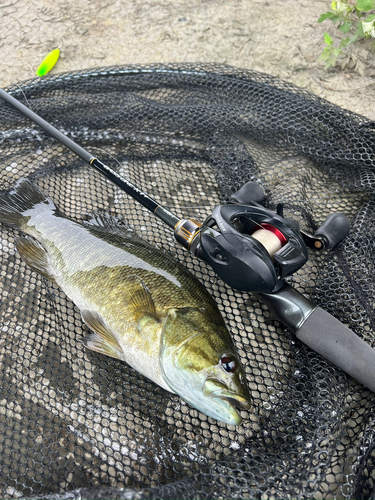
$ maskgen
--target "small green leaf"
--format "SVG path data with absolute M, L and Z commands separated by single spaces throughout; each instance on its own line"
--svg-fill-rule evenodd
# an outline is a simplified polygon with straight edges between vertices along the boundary
M 362 23 L 359 23 L 357 29 L 354 34 L 353 36 L 357 36 L 356 40 L 353 41 L 356 41 L 358 39 L 365 37 L 365 33 L 364 32 Z
M 367 22 L 365 23 L 371 22 L 375 20 L 375 14 L 372 14 L 368 16 L 363 22 Z
M 327 63 L 325 66 L 325 70 L 329 69 L 330 67 L 335 66 L 336 62 L 336 59 L 338 58 L 331 58 Z
M 351 42 L 350 43 L 350 38 L 348 37 L 349 38 L 342 39 L 340 43 L 339 48 L 344 48 L 350 44 Z
M 351 21 L 347 20 L 339 27 L 339 29 L 340 31 L 346 34 L 348 32 L 349 32 L 353 23 Z
M 327 12 L 323 14 L 319 17 L 319 18 L 317 22 L 320 23 L 327 19 L 328 19 L 333 15 L 335 15 L 331 12 Z
M 375 0 L 357 0 L 356 7 L 359 10 L 363 12 L 366 12 L 374 8 L 375 8 Z
M 332 45 L 333 41 L 331 37 L 328 33 L 325 33 L 324 36 L 324 42 L 328 45 Z
M 333 22 L 336 22 L 339 18 L 340 17 L 336 14 L 332 12 L 326 12 L 326 13 L 321 15 L 318 20 L 317 22 L 320 23 L 327 19 L 329 19 Z
M 349 38 L 349 41 L 347 45 L 349 45 L 356 42 L 360 37 L 360 36 L 357 32 Z
M 341 49 L 334 49 L 332 52 L 332 57 L 329 59 L 328 59 L 325 69 L 329 69 L 331 67 L 335 65 L 338 57 L 341 52 Z
M 340 43 L 339 48 L 344 48 L 354 43 L 358 40 L 359 37 L 358 34 L 355 34 L 350 37 L 343 39 L 342 40 Z
M 321 54 L 318 59 L 318 61 L 328 61 L 330 57 L 331 59 L 333 48 L 331 47 L 326 47 Z

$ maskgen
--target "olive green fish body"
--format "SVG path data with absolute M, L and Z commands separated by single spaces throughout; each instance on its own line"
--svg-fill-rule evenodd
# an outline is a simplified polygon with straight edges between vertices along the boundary
M 104 227 L 86 227 L 55 213 L 54 208 L 41 204 L 23 213 L 27 219 L 20 228 L 40 242 L 47 253 L 50 272 L 49 278 L 55 281 L 82 312 L 83 319 L 94 331 L 96 327 L 90 319 L 90 312 L 95 312 L 120 346 L 113 355 L 127 362 L 140 372 L 166 389 L 171 390 L 160 375 L 159 362 L 159 354 L 162 329 L 162 320 L 166 318 L 169 309 L 198 306 L 202 309 L 207 309 L 212 315 L 216 312 L 210 296 L 202 288 L 180 265 L 144 242 L 110 232 Z M 144 290 L 144 285 L 148 289 L 155 307 L 155 314 L 147 300 L 147 290 L 140 299 L 139 307 L 147 309 L 139 311 L 132 298 Z M 138 323 L 144 315 L 148 317 L 148 322 Z M 27 251 L 21 253 L 28 260 Z M 216 321 L 221 321 L 221 316 L 217 315 Z
M 119 229 L 114 219 L 108 216 L 98 216 L 89 223 L 79 224 L 62 215 L 52 201 L 28 181 L 22 179 L 8 196 L 0 195 L 0 221 L 20 229 L 32 238 L 24 237 L 17 240 L 17 248 L 30 267 L 55 282 L 80 309 L 83 320 L 93 332 L 82 341 L 88 348 L 122 360 L 165 389 L 178 394 L 201 411 L 230 423 L 238 423 L 241 419 L 232 407 L 233 400 L 245 409 L 249 405 L 249 396 L 240 364 L 236 356 L 233 343 L 215 303 L 203 286 L 176 261 L 132 234 L 130 230 Z M 231 359 L 238 369 L 236 374 L 224 369 L 220 359 Z

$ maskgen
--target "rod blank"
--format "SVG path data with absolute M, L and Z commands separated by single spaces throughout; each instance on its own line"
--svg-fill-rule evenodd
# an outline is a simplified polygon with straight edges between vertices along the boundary
M 177 216 L 172 213 L 159 204 L 152 198 L 126 179 L 122 177 L 116 172 L 96 158 L 83 148 L 70 139 L 34 112 L 0 88 L 0 97 L 38 125 L 50 135 L 56 139 L 79 157 L 89 164 L 141 204 L 146 208 L 152 212 L 165 223 L 173 229 L 180 220 Z

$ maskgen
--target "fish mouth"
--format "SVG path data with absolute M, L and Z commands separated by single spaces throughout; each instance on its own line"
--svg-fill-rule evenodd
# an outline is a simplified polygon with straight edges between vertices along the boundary
M 222 420 L 227 423 L 234 425 L 238 425 L 241 424 L 242 420 L 240 413 L 241 410 L 250 410 L 250 402 L 243 397 L 237 394 L 230 394 L 226 395 L 222 394 L 214 394 L 214 393 L 210 396 L 212 402 L 219 403 L 223 412 L 222 415 Z
M 209 397 L 218 398 L 226 402 L 230 405 L 237 409 L 242 410 L 250 410 L 250 401 L 245 397 L 237 393 L 232 392 L 227 390 L 224 390 L 219 392 L 214 392 L 209 395 Z
M 238 392 L 232 391 L 223 385 L 218 381 L 214 379 L 207 379 L 204 385 L 203 394 L 222 406 L 224 407 L 228 416 L 226 421 L 235 425 L 241 424 L 241 417 L 238 411 L 245 410 L 249 410 L 251 405 L 250 400 L 250 396 L 246 394 L 242 394 Z
M 248 400 L 244 397 L 237 394 L 228 394 L 227 396 L 221 395 L 217 395 L 215 396 L 226 401 L 233 406 L 241 410 L 249 410 L 250 408 L 250 401 Z
M 229 403 L 238 408 L 246 410 L 250 409 L 250 398 L 249 394 L 243 394 L 231 390 L 217 380 L 212 378 L 207 378 L 204 385 L 203 390 L 203 395 L 213 398 L 217 398 L 225 400 Z

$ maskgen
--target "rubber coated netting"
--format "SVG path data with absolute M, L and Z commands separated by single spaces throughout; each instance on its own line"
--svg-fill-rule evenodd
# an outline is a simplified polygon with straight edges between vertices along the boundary
M 28 177 L 49 195 L 66 215 L 79 221 L 98 210 L 123 218 L 146 240 L 177 257 L 205 286 L 217 302 L 235 342 L 247 376 L 254 405 L 237 428 L 208 418 L 146 379 L 123 362 L 86 350 L 80 341 L 88 332 L 76 307 L 56 286 L 28 268 L 15 249 L 16 231 L 1 224 L 0 341 L 0 498 L 170 499 L 375 498 L 375 395 L 304 345 L 269 315 L 268 308 L 250 294 L 238 292 L 225 285 L 206 264 L 190 255 L 174 241 L 172 230 L 5 102 L 0 102 L 0 190 L 7 191 L 20 177 Z M 12 85 L 7 91 L 179 216 L 203 220 L 248 180 L 260 182 L 266 193 L 266 206 L 273 209 L 282 201 L 285 215 L 298 220 L 301 228 L 313 233 L 331 212 L 343 212 L 353 224 L 350 234 L 334 251 L 309 252 L 309 262 L 288 281 L 375 347 L 375 123 L 339 108 L 288 83 L 263 74 L 221 65 L 189 64 L 116 67 L 58 75 Z

